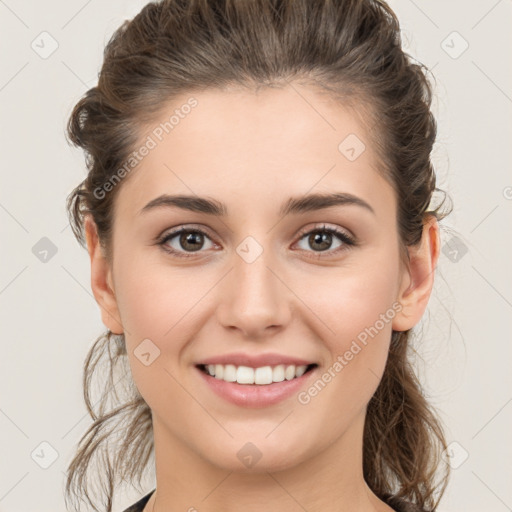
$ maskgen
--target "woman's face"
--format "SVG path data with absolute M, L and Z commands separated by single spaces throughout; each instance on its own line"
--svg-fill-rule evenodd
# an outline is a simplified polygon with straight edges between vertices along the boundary
M 245 456 L 261 457 L 256 467 L 274 470 L 295 466 L 340 443 L 356 453 L 360 448 L 366 406 L 379 384 L 386 362 L 391 334 L 401 315 L 398 300 L 408 282 L 407 271 L 400 266 L 395 197 L 392 188 L 381 176 L 368 133 L 350 111 L 307 88 L 296 86 L 253 93 L 210 90 L 175 100 L 141 138 L 148 150 L 139 150 L 140 164 L 121 183 L 115 206 L 112 272 L 107 279 L 116 295 L 112 314 L 121 322 L 107 324 L 115 332 L 124 332 L 133 379 L 153 413 L 155 436 L 218 467 L 240 471 L 249 466 Z M 221 388 L 237 395 L 230 399 L 213 389 L 221 380 L 207 375 L 195 365 L 215 357 L 228 363 L 233 353 L 251 356 L 275 354 L 274 366 L 290 357 L 318 365 L 302 377 L 289 394 L 279 395 L 286 383 L 266 385 L 221 382 Z M 312 194 L 341 194 L 359 199 L 318 208 L 319 201 L 305 201 Z M 159 206 L 144 207 L 162 195 L 189 196 L 191 209 L 161 202 Z M 206 199 L 224 207 L 223 216 L 196 210 Z M 159 245 L 158 240 L 181 227 L 193 233 L 178 234 Z M 302 206 L 283 213 L 290 201 Z M 263 391 L 261 401 L 253 400 L 258 388 Z M 338 230 L 342 235 L 330 234 L 327 230 Z M 165 124 L 174 113 L 173 125 Z M 278 396 L 270 397 L 270 385 Z

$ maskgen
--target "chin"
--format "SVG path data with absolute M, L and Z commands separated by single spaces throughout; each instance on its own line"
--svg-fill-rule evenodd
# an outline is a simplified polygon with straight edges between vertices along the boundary
M 303 443 L 297 442 L 293 446 L 283 442 L 283 439 L 277 436 L 273 440 L 265 439 L 266 433 L 257 439 L 253 437 L 238 436 L 226 445 L 220 443 L 216 444 L 216 451 L 212 452 L 212 445 L 204 447 L 209 453 L 203 452 L 204 456 L 213 465 L 223 470 L 247 474 L 274 472 L 286 470 L 300 464 L 305 456 L 303 451 L 297 452 L 296 444 L 304 451 Z
M 261 456 L 258 460 L 256 456 L 252 462 L 245 461 L 243 456 L 241 461 L 236 452 L 234 456 L 229 456 L 223 455 L 220 460 L 217 458 L 209 459 L 211 463 L 220 469 L 241 474 L 262 474 L 278 472 L 289 469 L 299 464 L 300 460 L 296 457 L 291 459 L 288 453 L 273 454 L 260 450 Z

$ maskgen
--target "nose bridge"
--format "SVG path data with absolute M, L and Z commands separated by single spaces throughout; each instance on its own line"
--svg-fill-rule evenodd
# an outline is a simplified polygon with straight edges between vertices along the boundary
M 272 309 L 275 310 L 278 303 L 280 293 L 277 279 L 271 269 L 275 260 L 268 250 L 263 251 L 253 259 L 253 255 L 254 247 L 249 246 L 249 252 L 243 253 L 243 246 L 238 248 L 235 258 L 233 282 L 238 303 L 252 309 L 254 314 L 258 310 L 263 311 Z
M 288 309 L 286 287 L 276 275 L 277 260 L 271 252 L 252 237 L 247 237 L 236 249 L 236 254 L 233 254 L 233 269 L 228 275 L 228 282 L 222 293 L 220 311 L 220 320 L 226 326 L 238 327 L 248 335 L 257 336 L 259 331 L 263 332 L 267 327 L 283 325 L 288 319 L 287 313 Z

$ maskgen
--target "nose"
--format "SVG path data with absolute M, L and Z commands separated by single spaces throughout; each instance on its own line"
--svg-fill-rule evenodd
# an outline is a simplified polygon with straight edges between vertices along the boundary
M 291 316 L 290 299 L 292 294 L 276 267 L 264 251 L 256 260 L 249 263 L 237 254 L 234 257 L 234 266 L 225 278 L 224 284 L 220 291 L 220 303 L 217 309 L 217 316 L 220 323 L 227 329 L 240 331 L 241 335 L 248 339 L 261 339 L 267 337 L 274 331 L 278 331 L 288 324 Z

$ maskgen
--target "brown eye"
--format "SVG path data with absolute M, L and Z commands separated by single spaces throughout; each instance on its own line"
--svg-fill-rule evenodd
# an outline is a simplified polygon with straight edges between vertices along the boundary
M 199 250 L 204 243 L 204 235 L 198 232 L 181 232 L 179 236 L 178 240 L 181 247 L 188 250 L 195 251 Z
M 307 245 L 314 250 L 310 252 L 322 253 L 323 252 L 336 253 L 356 245 L 354 238 L 347 234 L 334 228 L 324 226 L 302 233 L 300 241 L 305 240 Z M 338 239 L 338 244 L 335 248 L 331 250 L 332 244 Z M 302 249 L 307 251 L 307 248 L 302 247 Z
M 210 240 L 208 235 L 203 231 L 196 228 L 182 228 L 167 234 L 158 241 L 158 244 L 162 246 L 165 251 L 177 256 L 178 257 L 189 257 L 193 254 L 186 254 L 188 253 L 201 252 L 206 240 Z M 210 241 L 211 245 L 210 248 L 214 245 Z M 169 244 L 170 240 L 173 244 Z

